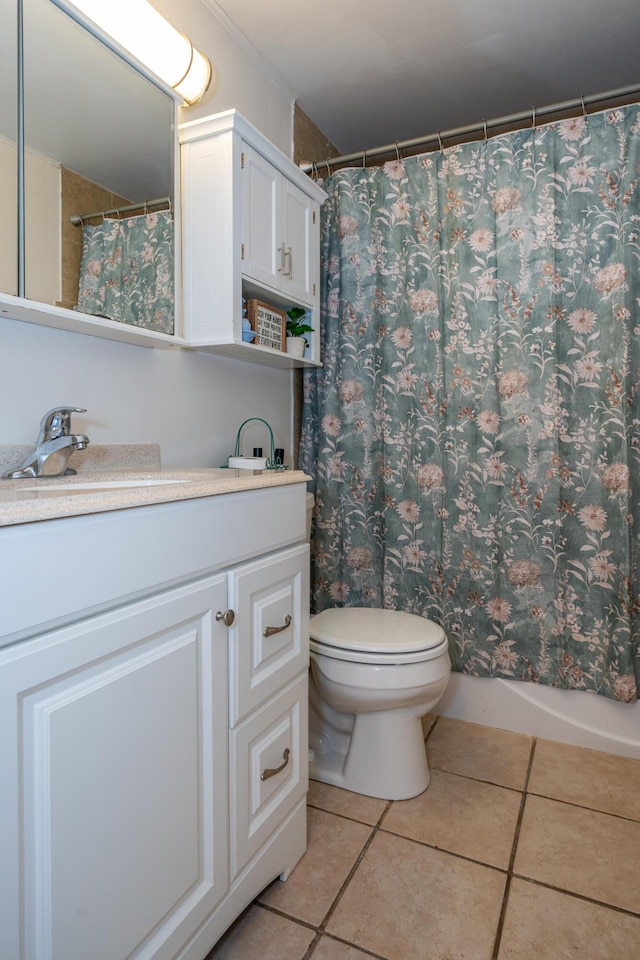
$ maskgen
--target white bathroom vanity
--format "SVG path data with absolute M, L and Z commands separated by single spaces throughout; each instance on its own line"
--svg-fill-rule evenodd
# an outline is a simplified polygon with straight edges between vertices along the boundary
M 298 472 L 241 476 L 231 470 L 169 475 L 166 483 L 87 488 L 87 475 L 60 482 L 61 491 L 38 492 L 48 481 L 6 483 L 0 490 L 0 560 L 2 619 L 0 630 L 0 809 L 4 846 L 0 860 L 0 955 L 6 960 L 201 960 L 246 905 L 275 877 L 287 877 L 306 848 L 308 611 L 308 547 L 305 536 L 305 475 Z M 63 489 L 84 483 L 83 492 Z

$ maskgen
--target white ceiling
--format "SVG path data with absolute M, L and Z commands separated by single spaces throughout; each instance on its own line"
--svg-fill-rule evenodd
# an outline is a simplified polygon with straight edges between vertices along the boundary
M 357 151 L 545 106 L 640 83 L 640 0 L 319 0 L 206 0 L 212 7 L 216 4 L 293 91 L 300 105 L 343 153 Z

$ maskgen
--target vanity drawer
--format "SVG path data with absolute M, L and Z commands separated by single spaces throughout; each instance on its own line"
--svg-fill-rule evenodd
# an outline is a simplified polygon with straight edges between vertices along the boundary
M 230 732 L 230 755 L 231 879 L 235 877 L 259 850 L 279 824 L 304 796 L 308 788 L 308 675 L 307 671 L 275 698 Z
M 229 645 L 230 682 L 229 696 L 230 726 L 233 726 L 266 701 L 308 666 L 309 650 L 309 546 L 306 544 L 273 554 L 260 560 L 237 567 L 228 574 L 229 605 L 236 615 L 228 633 Z

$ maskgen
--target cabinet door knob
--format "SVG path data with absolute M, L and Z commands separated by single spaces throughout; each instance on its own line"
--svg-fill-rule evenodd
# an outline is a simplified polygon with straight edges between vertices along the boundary
M 279 254 L 280 252 L 280 265 L 278 268 L 278 272 L 285 276 L 287 275 L 285 271 L 286 254 L 286 250 L 284 241 L 278 249 Z
M 285 748 L 283 755 L 283 762 L 278 767 L 264 770 L 261 775 L 261 781 L 265 781 L 281 772 L 288 765 L 290 754 L 290 748 Z
M 292 621 L 291 615 L 287 614 L 283 625 L 276 627 L 265 627 L 263 630 L 263 636 L 267 638 L 284 631 L 291 625 Z
M 227 609 L 224 613 L 220 611 L 217 612 L 215 618 L 217 622 L 222 621 L 226 627 L 230 627 L 234 622 L 235 618 L 235 614 L 233 610 Z
M 284 275 L 289 277 L 289 279 L 293 279 L 293 275 L 292 252 L 292 248 L 288 247 L 286 255 L 289 259 L 289 271 Z

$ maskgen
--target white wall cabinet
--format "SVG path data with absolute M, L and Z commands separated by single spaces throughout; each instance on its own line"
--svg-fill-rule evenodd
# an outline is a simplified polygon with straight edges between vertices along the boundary
M 241 154 L 242 234 L 242 270 L 244 279 L 280 292 L 294 305 L 306 306 L 317 316 L 319 258 L 318 247 L 319 204 L 306 193 L 284 176 L 258 152 L 245 143 Z
M 319 211 L 326 194 L 234 110 L 219 115 L 185 123 L 180 128 L 182 174 L 185 340 L 193 347 L 217 351 L 254 362 L 280 366 L 320 365 L 319 311 Z M 297 360 L 280 351 L 244 342 L 242 338 L 242 299 L 258 299 L 284 312 L 295 305 L 309 311 L 314 332 L 308 336 L 310 346 L 304 359 Z
M 288 875 L 306 847 L 308 613 L 308 546 L 300 541 L 304 522 L 303 492 L 283 486 L 274 501 L 274 517 L 289 503 L 293 518 L 283 531 L 266 518 L 253 536 L 259 559 L 247 558 L 246 543 L 209 547 L 209 569 L 176 586 L 156 584 L 151 594 L 86 617 L 68 609 L 68 626 L 31 628 L 32 638 L 0 649 L 0 813 L 3 825 L 3 851 L 0 860 L 0 952 L 5 960 L 201 960 L 236 916 L 272 878 Z M 137 522 L 158 526 L 161 539 L 178 523 L 182 539 L 171 541 L 171 581 L 182 580 L 212 535 L 212 518 L 241 529 L 243 512 L 252 520 L 259 503 L 253 491 L 177 504 L 159 505 L 112 513 L 123 549 L 144 556 Z M 109 577 L 109 558 L 99 549 L 77 560 L 103 580 Z M 94 516 L 72 518 L 83 527 L 89 544 L 105 530 Z M 37 545 L 38 527 L 57 523 L 63 536 L 66 520 L 27 525 L 28 550 Z M 127 513 L 133 517 L 131 543 L 126 542 Z M 270 490 L 261 491 L 262 509 L 268 511 Z M 294 544 L 271 552 L 270 546 L 284 541 Z M 182 557 L 193 543 L 193 557 Z

